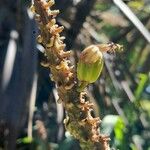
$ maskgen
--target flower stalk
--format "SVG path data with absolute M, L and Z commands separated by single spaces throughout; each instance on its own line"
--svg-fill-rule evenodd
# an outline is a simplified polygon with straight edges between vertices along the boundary
M 43 65 L 49 68 L 51 72 L 51 78 L 56 84 L 59 97 L 59 102 L 62 101 L 64 107 L 67 113 L 67 117 L 64 121 L 66 129 L 70 132 L 73 137 L 79 140 L 81 148 L 84 150 L 109 150 L 109 146 L 108 141 L 109 141 L 109 137 L 102 135 L 99 130 L 99 125 L 101 121 L 99 117 L 94 118 L 91 114 L 93 103 L 90 102 L 86 93 L 82 90 L 78 90 L 80 82 L 77 77 L 76 71 L 74 67 L 71 63 L 69 59 L 71 55 L 71 51 L 64 51 L 65 45 L 63 41 L 64 37 L 59 34 L 63 31 L 64 27 L 57 24 L 55 18 L 59 12 L 58 10 L 51 10 L 51 6 L 54 5 L 54 0 L 35 0 L 31 10 L 35 13 L 35 18 L 38 23 L 40 34 L 37 38 L 37 41 L 44 47 L 47 60 Z M 100 57 L 94 56 L 94 59 L 100 60 L 101 56 L 101 52 L 97 52 L 100 53 Z M 83 83 L 86 85 L 88 84 Z M 90 83 L 92 82 L 87 82 Z

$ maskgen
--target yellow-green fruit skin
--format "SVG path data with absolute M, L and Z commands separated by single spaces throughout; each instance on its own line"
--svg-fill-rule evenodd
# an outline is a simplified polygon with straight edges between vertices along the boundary
M 100 59 L 98 60 L 94 63 L 86 63 L 81 60 L 78 62 L 77 67 L 77 76 L 78 80 L 83 81 L 90 83 L 92 83 L 96 81 L 100 75 L 102 71 L 103 67 L 103 59 Z

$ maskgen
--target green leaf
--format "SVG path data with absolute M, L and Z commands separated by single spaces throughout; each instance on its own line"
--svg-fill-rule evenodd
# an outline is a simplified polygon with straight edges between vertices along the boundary
M 120 116 L 116 115 L 107 115 L 102 121 L 101 128 L 102 126 L 102 128 L 101 132 L 107 135 L 111 135 L 113 132 L 115 135 L 115 139 L 117 142 L 118 143 L 122 143 L 124 137 L 125 125 L 123 120 Z
M 148 112 L 148 113 L 150 117 L 150 101 L 148 100 L 141 100 L 140 103 L 141 106 L 144 111 Z
M 118 117 L 118 119 L 115 125 L 114 129 L 115 137 L 118 141 L 122 141 L 124 136 L 125 125 L 123 119 L 120 117 Z
M 131 1 L 127 4 L 132 8 L 137 10 L 141 10 L 144 6 L 144 2 L 142 1 Z
M 141 95 L 148 80 L 148 75 L 146 74 L 140 73 L 139 76 L 140 80 L 137 88 L 135 92 L 135 95 L 137 101 L 139 99 Z
M 21 138 L 17 140 L 18 145 L 20 143 L 27 144 L 32 143 L 33 139 L 30 137 L 23 137 L 25 138 Z
M 131 150 L 138 150 L 136 146 L 134 145 L 136 144 L 131 143 L 130 146 Z
M 104 117 L 101 124 L 102 129 L 101 130 L 102 133 L 109 135 L 113 132 L 115 125 L 116 124 L 119 117 L 118 115 L 108 115 Z

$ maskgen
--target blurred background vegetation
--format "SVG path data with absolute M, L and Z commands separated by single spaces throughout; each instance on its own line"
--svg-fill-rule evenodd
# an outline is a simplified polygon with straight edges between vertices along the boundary
M 65 26 L 64 36 L 66 37 L 66 50 L 70 49 L 74 51 L 76 61 L 80 51 L 90 44 L 113 42 L 124 45 L 124 52 L 111 55 L 105 53 L 105 66 L 102 74 L 98 81 L 88 87 L 88 93 L 94 103 L 94 114 L 102 119 L 100 129 L 102 133 L 109 135 L 111 139 L 110 144 L 112 148 L 123 150 L 150 150 L 150 32 L 150 0 L 84 0 L 56 0 L 55 8 L 59 9 L 61 12 L 57 19 L 58 24 Z M 31 4 L 30 0 L 1 0 L 0 3 L 0 150 L 6 149 L 13 150 L 16 144 L 18 150 L 46 150 L 50 149 L 55 150 L 80 150 L 78 141 L 72 138 L 69 133 L 64 130 L 63 121 L 65 115 L 62 104 L 57 103 L 58 98 L 54 84 L 49 77 L 49 70 L 41 66 L 40 63 L 44 58 L 43 53 L 43 47 L 36 43 L 36 37 L 38 34 L 37 26 L 29 9 Z M 138 18 L 141 22 L 137 21 Z

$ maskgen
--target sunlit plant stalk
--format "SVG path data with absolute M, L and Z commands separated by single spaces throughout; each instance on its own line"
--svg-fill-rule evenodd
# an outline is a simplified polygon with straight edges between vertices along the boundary
M 70 61 L 69 58 L 71 54 L 71 51 L 64 51 L 65 45 L 63 41 L 64 37 L 59 34 L 63 31 L 64 27 L 57 24 L 55 18 L 58 14 L 60 10 L 51 10 L 51 6 L 54 5 L 54 0 L 48 0 L 50 1 L 42 0 L 34 0 L 33 6 L 32 4 L 31 9 L 35 14 L 35 19 L 38 23 L 40 34 L 37 38 L 37 41 L 44 47 L 45 51 L 45 55 L 47 60 L 46 63 L 42 63 L 44 66 L 49 68 L 51 72 L 51 78 L 56 84 L 57 89 L 59 97 L 59 103 L 61 100 L 63 104 L 66 111 L 66 118 L 64 121 L 66 129 L 70 132 L 73 137 L 79 140 L 81 148 L 87 150 L 108 150 L 109 146 L 108 141 L 109 141 L 109 137 L 102 135 L 99 130 L 99 125 L 101 121 L 99 117 L 95 118 L 91 115 L 93 104 L 88 100 L 88 96 L 84 91 L 84 89 L 88 84 L 96 81 L 100 74 L 102 70 L 103 66 L 103 58 L 102 51 L 110 51 L 111 49 L 115 50 L 118 46 L 116 44 L 110 45 L 111 44 L 94 45 L 85 49 L 81 54 L 79 61 L 77 65 L 77 71 L 74 67 Z M 90 72 L 90 76 L 87 75 L 88 72 Z M 92 57 L 91 61 L 88 59 Z

